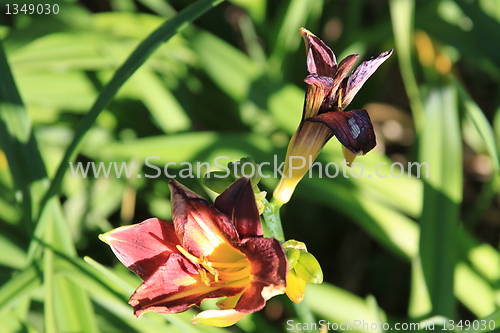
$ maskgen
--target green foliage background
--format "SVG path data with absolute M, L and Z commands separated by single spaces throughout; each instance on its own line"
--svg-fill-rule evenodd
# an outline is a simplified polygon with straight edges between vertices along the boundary
M 351 104 L 352 108 L 367 108 L 376 126 L 379 148 L 356 160 L 364 165 L 365 177 L 320 178 L 317 170 L 300 183 L 290 203 L 281 210 L 286 237 L 304 241 L 323 266 L 326 283 L 308 287 L 305 304 L 294 308 L 284 295 L 271 300 L 262 312 L 250 315 L 229 330 L 235 332 L 281 332 L 290 327 L 286 321 L 346 323 L 361 319 L 368 323 L 421 322 L 437 315 L 454 321 L 484 319 L 500 328 L 500 228 L 499 173 L 500 107 L 500 4 L 495 0 L 388 0 L 321 1 L 295 0 L 171 1 L 156 0 L 46 1 L 42 3 L 59 5 L 58 15 L 6 14 L 18 1 L 0 2 L 0 332 L 218 332 L 224 329 L 191 326 L 190 320 L 195 310 L 177 315 L 148 314 L 136 320 L 126 300 L 141 281 L 118 263 L 107 246 L 98 240 L 97 234 L 153 216 L 171 218 L 167 178 L 72 177 L 69 162 L 112 162 L 134 164 L 137 172 L 151 175 L 157 173 L 143 163 L 148 156 L 159 157 L 151 161 L 160 166 L 174 161 L 173 174 L 181 172 L 181 162 L 213 162 L 216 156 L 252 156 L 258 163 L 284 159 L 286 146 L 300 120 L 305 88 L 305 51 L 298 30 L 302 25 L 323 39 L 337 53 L 338 59 L 355 52 L 365 59 L 393 47 L 396 53 L 374 74 Z M 369 178 L 378 163 L 386 162 L 377 172 L 388 176 L 390 162 L 427 162 L 430 178 L 417 178 L 406 170 L 402 177 Z M 318 161 L 342 163 L 340 144 L 333 138 L 322 151 Z M 183 184 L 208 197 L 215 195 L 201 185 L 201 179 L 182 179 Z M 278 180 L 270 177 L 261 186 L 271 193 Z M 358 326 L 357 331 L 374 331 Z

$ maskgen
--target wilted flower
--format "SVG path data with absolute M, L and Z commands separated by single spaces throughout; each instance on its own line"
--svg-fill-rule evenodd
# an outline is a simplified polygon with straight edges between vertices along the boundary
M 344 157 L 349 165 L 357 155 L 365 154 L 376 146 L 376 142 L 372 124 L 367 111 L 361 109 L 349 111 L 344 111 L 364 83 L 392 53 L 392 49 L 381 54 L 377 57 L 361 63 L 350 76 L 347 76 L 359 56 L 356 54 L 350 55 L 337 64 L 335 55 L 332 50 L 317 37 L 302 27 L 301 32 L 306 44 L 308 77 L 304 80 L 308 84 L 301 122 L 297 130 L 289 143 L 283 172 L 284 176 L 280 181 L 274 193 L 274 198 L 281 203 L 288 202 L 297 184 L 306 173 L 324 145 L 332 136 L 336 136 L 343 146 Z
M 102 240 L 109 244 L 120 261 L 144 280 L 129 300 L 137 317 L 146 312 L 171 313 L 183 312 L 207 299 L 226 297 L 217 303 L 220 310 L 205 310 L 194 317 L 193 323 L 198 324 L 225 327 L 234 324 L 246 314 L 261 310 L 269 298 L 285 292 L 285 284 L 287 272 L 287 260 L 281 244 L 275 238 L 264 238 L 252 188 L 249 179 L 241 178 L 225 190 L 216 200 L 213 206 L 204 199 L 172 179 L 170 186 L 172 194 L 173 222 L 152 218 L 139 224 L 117 228 L 101 236 Z

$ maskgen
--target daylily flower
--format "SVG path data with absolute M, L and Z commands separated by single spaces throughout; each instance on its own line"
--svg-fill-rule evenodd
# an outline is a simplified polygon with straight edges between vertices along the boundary
M 285 284 L 288 267 L 284 250 L 279 242 L 273 238 L 264 238 L 252 188 L 249 179 L 241 178 L 219 195 L 213 205 L 174 180 L 169 183 L 172 195 L 173 222 L 152 218 L 136 225 L 121 227 L 102 235 L 101 239 L 110 245 L 113 251 L 120 261 L 144 280 L 129 300 L 136 316 L 149 312 L 165 313 L 169 314 L 182 312 L 194 306 L 199 306 L 204 299 L 226 297 L 217 303 L 220 309 L 203 311 L 194 317 L 193 324 L 198 324 L 223 327 L 234 324 L 246 314 L 261 310 L 269 298 L 285 292 Z
M 283 172 L 284 176 L 280 181 L 274 193 L 274 198 L 281 203 L 288 202 L 297 184 L 309 169 L 324 145 L 332 136 L 336 136 L 343 146 L 344 156 L 349 166 L 356 156 L 365 154 L 375 147 L 376 143 L 375 136 L 370 118 L 366 110 L 361 109 L 349 111 L 344 111 L 365 82 L 392 53 L 392 49 L 381 54 L 377 57 L 361 63 L 349 77 L 348 74 L 359 56 L 356 54 L 350 55 L 337 64 L 335 53 L 321 40 L 306 29 L 301 28 L 301 33 L 306 43 L 308 75 L 305 80 L 308 85 L 301 121 L 297 130 L 290 141 L 288 148 Z

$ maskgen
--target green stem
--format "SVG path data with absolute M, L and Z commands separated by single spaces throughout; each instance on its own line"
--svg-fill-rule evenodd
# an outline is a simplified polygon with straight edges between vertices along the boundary
M 284 243 L 285 239 L 280 217 L 279 212 L 282 205 L 274 200 L 274 197 L 270 202 L 265 198 L 261 201 L 264 205 L 264 211 L 262 215 L 264 217 L 264 221 L 271 237 L 275 238 L 282 243 Z M 304 300 L 300 303 L 294 303 L 294 308 L 297 315 L 301 322 L 306 323 L 310 323 L 314 322 L 314 316 L 311 310 L 308 306 Z M 310 333 L 315 331 L 309 331 Z
M 269 231 L 271 237 L 278 239 L 282 244 L 285 240 L 285 239 L 280 217 L 279 213 L 280 207 L 281 209 L 281 204 L 274 202 L 274 200 L 271 202 L 264 198 L 262 202 L 265 206 L 263 214 L 264 220 Z

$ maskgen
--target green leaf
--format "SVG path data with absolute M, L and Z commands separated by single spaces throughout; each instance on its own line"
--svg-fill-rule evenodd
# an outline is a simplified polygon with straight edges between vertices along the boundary
M 323 1 L 314 1 L 292 0 L 287 3 L 289 4 L 280 23 L 278 32 L 275 39 L 272 44 L 274 46 L 270 57 L 268 66 L 271 76 L 278 77 L 283 77 L 283 61 L 286 57 L 287 53 L 296 51 L 302 41 L 299 33 L 299 29 L 305 26 L 309 18 L 316 16 L 320 13 L 323 6 Z
M 487 151 L 493 161 L 493 165 L 496 173 L 498 173 L 500 169 L 500 151 L 496 142 L 494 130 L 483 112 L 467 93 L 460 83 L 453 77 L 453 82 L 456 90 L 458 91 L 460 99 L 461 99 L 465 107 L 465 113 L 472 123 L 483 140 Z
M 31 228 L 31 223 L 33 219 L 38 213 L 38 206 L 42 194 L 47 184 L 46 178 L 47 174 L 33 134 L 29 117 L 25 109 L 20 95 L 17 89 L 1 42 L 0 43 L 0 85 L 0 145 L 5 153 L 16 188 L 22 193 L 20 200 L 24 213 L 23 217 L 27 228 Z
M 153 71 L 141 68 L 131 80 L 136 86 L 142 96 L 142 100 L 148 108 L 158 125 L 165 133 L 169 133 L 187 130 L 191 124 L 190 120 L 179 103 L 171 92 L 165 88 L 165 85 Z
M 1 265 L 18 269 L 22 268 L 25 262 L 26 258 L 24 251 L 18 245 L 14 243 L 12 239 L 14 239 L 13 234 L 0 234 L 0 242 L 2 249 L 0 252 L 0 265 Z
M 418 139 L 420 133 L 423 129 L 425 120 L 424 108 L 417 83 L 415 74 L 413 70 L 412 56 L 413 54 L 413 41 L 414 27 L 413 27 L 415 8 L 415 0 L 392 0 L 389 2 L 395 46 L 395 54 L 398 59 L 401 74 L 403 81 L 410 103 L 415 124 L 417 137 Z
M 30 296 L 32 292 L 42 284 L 42 278 L 40 268 L 36 265 L 32 265 L 22 271 L 14 274 L 12 278 L 0 286 L 0 314 L 6 313 L 6 311 Z
M 457 233 L 460 207 L 462 200 L 462 141 L 460 131 L 455 91 L 451 86 L 431 90 L 426 105 L 426 120 L 422 135 L 421 148 L 419 160 L 429 165 L 429 178 L 424 179 L 424 205 L 420 221 L 421 231 L 419 249 L 425 282 L 432 304 L 432 311 L 424 315 L 438 315 L 453 318 L 455 314 L 455 303 L 453 293 L 453 278 L 457 256 L 456 251 Z
M 456 295 L 467 308 L 479 318 L 492 314 L 496 309 L 495 291 L 493 287 L 472 270 L 468 266 L 465 262 L 461 262 L 456 266 L 455 275 L 455 280 L 456 280 L 454 288 Z
M 81 332 L 97 332 L 97 327 L 91 303 L 86 293 L 78 286 L 70 282 L 65 278 L 56 274 L 57 262 L 60 259 L 56 257 L 55 252 L 70 257 L 75 256 L 76 252 L 73 245 L 67 224 L 64 219 L 58 198 L 54 198 L 48 202 L 40 221 L 39 226 L 43 226 L 42 242 L 44 246 L 43 268 L 45 297 L 44 308 L 44 322 L 46 332 L 70 331 Z M 41 240 L 33 240 L 38 243 Z
M 248 95 L 252 82 L 260 75 L 260 71 L 256 64 L 245 54 L 226 42 L 214 35 L 206 32 L 200 32 L 193 36 L 192 46 L 199 54 L 203 62 L 204 69 L 214 82 L 228 95 L 237 101 L 243 101 Z
M 387 322 L 384 312 L 379 307 L 375 313 L 373 307 L 373 301 L 367 301 L 342 289 L 327 283 L 319 285 L 307 285 L 306 300 L 309 306 L 315 314 L 331 323 L 344 324 L 342 331 L 349 331 L 364 332 L 367 331 L 363 328 L 362 321 L 369 323 Z M 380 332 L 380 330 L 368 330 L 371 332 Z M 351 324 L 347 329 L 346 323 Z
M 301 190 L 294 194 L 305 200 L 310 200 L 314 197 L 314 202 L 334 207 L 357 223 L 382 245 L 389 249 L 390 251 L 403 258 L 408 259 L 415 257 L 418 252 L 418 227 L 411 219 L 383 203 L 375 200 L 363 190 L 369 183 L 362 187 L 357 189 L 343 177 L 338 177 L 332 180 L 326 179 L 304 178 L 299 185 Z

